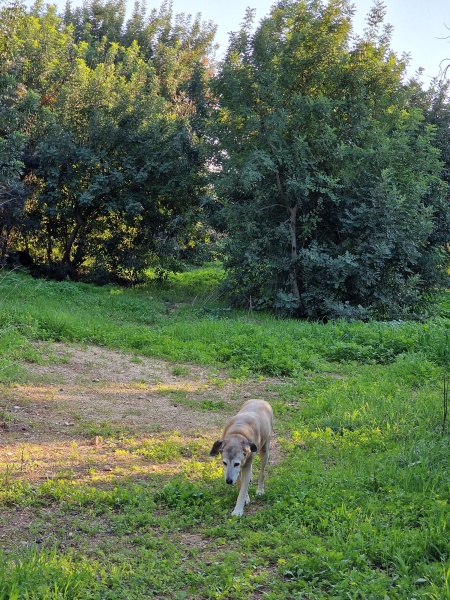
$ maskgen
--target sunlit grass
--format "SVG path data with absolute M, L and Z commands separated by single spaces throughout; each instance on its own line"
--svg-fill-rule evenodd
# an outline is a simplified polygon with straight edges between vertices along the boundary
M 94 421 L 73 418 L 75 440 L 3 444 L 0 448 L 0 523 L 13 543 L 4 542 L 8 554 L 0 555 L 0 598 L 128 598 L 249 599 L 432 599 L 449 598 L 450 546 L 450 425 L 444 423 L 443 379 L 448 376 L 450 322 L 446 314 L 447 296 L 443 298 L 441 316 L 424 322 L 315 323 L 281 320 L 264 314 L 233 311 L 216 292 L 221 270 L 187 272 L 159 285 L 156 281 L 135 290 L 38 281 L 13 273 L 0 282 L 0 378 L 5 401 L 0 410 L 1 438 L 15 419 L 12 391 L 28 387 L 30 402 L 51 402 L 51 384 L 30 380 L 26 364 L 50 364 L 63 358 L 51 355 L 52 340 L 93 343 L 128 352 L 137 363 L 143 355 L 169 359 L 168 380 L 137 381 L 125 387 L 113 382 L 98 384 L 98 392 L 123 393 L 125 399 L 146 390 L 225 420 L 235 409 L 224 396 L 224 387 L 240 383 L 237 401 L 245 400 L 246 382 L 276 378 L 271 393 L 276 419 L 273 459 L 269 465 L 265 496 L 256 499 L 254 482 L 249 490 L 252 502 L 241 520 L 229 517 L 238 491 L 223 482 L 221 462 L 207 455 L 218 430 L 189 435 L 174 429 L 133 431 L 133 424 L 113 422 L 104 414 Z M 195 379 L 194 365 L 208 365 L 214 373 Z M 129 414 L 140 422 L 141 414 Z
M 127 437 L 128 432 L 124 432 L 105 438 L 96 435 L 92 440 L 82 439 L 78 442 L 49 441 L 13 443 L 4 448 L 0 448 L 0 486 L 7 488 L 14 483 L 23 482 L 38 482 L 56 480 L 65 480 L 85 484 L 111 481 L 115 476 L 128 477 L 135 477 L 138 473 L 142 475 L 164 474 L 168 476 L 188 471 L 192 479 L 197 479 L 205 470 L 216 472 L 215 467 L 211 467 L 208 452 L 214 440 L 213 435 L 198 437 L 183 435 L 177 432 L 154 434 L 144 437 Z
M 342 321 L 325 324 L 280 320 L 261 313 L 206 311 L 207 303 L 176 306 L 168 312 L 164 301 L 146 286 L 131 291 L 109 287 L 100 288 L 68 282 L 38 282 L 14 273 L 0 281 L 1 300 L 0 326 L 3 332 L 0 355 L 12 369 L 11 357 L 25 354 L 30 339 L 87 342 L 181 362 L 191 361 L 200 364 L 229 367 L 242 374 L 261 374 L 267 376 L 295 376 L 304 371 L 322 370 L 325 363 L 339 365 L 353 362 L 372 365 L 396 363 L 397 359 L 415 354 L 439 367 L 446 365 L 450 357 L 450 329 L 446 319 L 434 319 L 425 324 L 410 322 L 391 322 L 347 323 Z

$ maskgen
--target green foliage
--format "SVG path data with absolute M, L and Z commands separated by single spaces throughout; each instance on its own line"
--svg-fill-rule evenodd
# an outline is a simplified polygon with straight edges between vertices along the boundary
M 209 265 L 204 265 L 200 268 L 186 269 L 184 271 L 173 274 L 165 272 L 166 277 L 161 278 L 157 271 L 150 271 L 147 273 L 150 280 L 149 289 L 158 297 L 166 301 L 199 304 L 203 306 L 218 299 L 219 293 L 218 289 L 224 277 L 224 272 L 221 264 L 213 264 Z
M 272 309 L 311 318 L 368 318 L 372 315 L 396 319 L 422 311 L 436 286 L 445 281 L 447 260 L 441 249 L 449 234 L 441 224 L 449 219 L 438 149 L 434 147 L 434 128 L 425 124 L 422 111 L 413 106 L 414 85 L 405 86 L 402 81 L 403 65 L 389 49 L 389 28 L 382 28 L 382 5 L 374 5 L 365 37 L 351 41 L 351 8 L 348 2 L 338 0 L 327 3 L 280 2 L 251 34 L 251 12 L 241 31 L 232 36 L 228 52 L 213 86 L 221 102 L 214 114 L 212 155 L 216 165 L 214 181 L 223 205 L 223 217 L 230 237 L 227 249 L 228 288 L 237 305 Z
M 206 452 L 206 448 L 195 441 L 189 443 L 188 447 L 185 441 L 176 433 L 171 436 L 165 438 L 161 440 L 146 440 L 133 449 L 133 452 L 143 456 L 151 462 L 156 463 L 164 463 L 178 459 L 184 455 L 190 456 L 195 455 L 196 458 L 200 458 Z
M 110 475 L 107 483 L 73 481 L 70 474 L 31 484 L 14 482 L 0 466 L 0 521 L 25 510 L 33 516 L 29 548 L 20 543 L 25 535 L 21 529 L 10 533 L 19 541 L 8 554 L 0 554 L 0 597 L 121 599 L 146 597 L 248 599 L 263 593 L 271 600 L 286 598 L 435 598 L 448 598 L 450 559 L 448 483 L 449 434 L 442 435 L 442 378 L 450 363 L 450 325 L 446 315 L 423 322 L 351 322 L 339 320 L 324 324 L 270 318 L 265 314 L 228 311 L 221 314 L 216 300 L 201 311 L 188 297 L 208 295 L 222 271 L 210 268 L 171 276 L 162 290 L 155 283 L 128 290 L 110 286 L 98 287 L 72 282 L 37 281 L 12 272 L 0 282 L 1 354 L 21 368 L 34 339 L 102 340 L 112 348 L 131 349 L 139 331 L 143 354 L 169 357 L 182 366 L 182 359 L 240 370 L 240 377 L 269 374 L 279 379 L 259 382 L 275 408 L 275 461 L 270 461 L 264 497 L 255 498 L 255 485 L 250 488 L 252 503 L 243 519 L 229 517 L 237 491 L 224 483 L 219 463 L 207 456 L 214 432 L 195 434 L 187 441 L 174 430 L 136 438 L 128 437 L 106 422 L 87 434 L 103 434 L 110 449 L 144 459 L 156 469 L 146 474 Z M 442 315 L 446 314 L 448 299 L 446 293 L 441 297 Z M 143 314 L 154 312 L 154 322 L 143 322 Z M 165 294 L 177 308 L 167 312 Z M 222 412 L 234 410 L 224 398 Z M 210 318 L 214 309 L 221 318 Z
M 139 2 L 126 24 L 123 0 L 93 1 L 60 15 L 39 3 L 29 10 L 21 2 L 0 8 L 0 250 L 2 258 L 12 248 L 27 250 L 62 281 L 38 281 L 16 272 L 0 272 L 0 431 L 14 421 L 15 384 L 30 380 L 26 363 L 48 361 L 52 341 L 88 343 L 172 361 L 172 376 L 188 379 L 195 363 L 212 367 L 211 380 L 218 390 L 238 384 L 234 394 L 246 396 L 249 382 L 273 403 L 276 419 L 275 460 L 270 463 L 265 496 L 254 498 L 244 519 L 229 518 L 237 491 L 224 484 L 219 464 L 207 455 L 214 432 L 199 430 L 187 441 L 174 430 L 133 438 L 133 432 L 107 420 L 80 426 L 80 436 L 101 436 L 108 448 L 150 465 L 149 471 L 108 472 L 106 481 L 75 479 L 70 468 L 45 481 L 26 482 L 26 473 L 15 479 L 8 453 L 0 461 L 0 523 L 13 539 L 9 553 L 0 553 L 0 598 L 123 600 L 127 598 L 266 599 L 450 598 L 449 437 L 442 433 L 442 384 L 450 365 L 449 294 L 440 294 L 439 316 L 428 317 L 423 309 L 448 265 L 442 246 L 448 239 L 448 107 L 446 86 L 435 84 L 427 94 L 401 82 L 403 66 L 389 50 L 389 28 L 382 29 L 383 9 L 377 2 L 369 16 L 365 37 L 350 43 L 351 11 L 348 2 L 279 2 L 252 35 L 250 10 L 242 30 L 234 35 L 212 92 L 207 89 L 213 26 L 183 15 L 173 17 L 170 2 L 148 14 Z M 218 265 L 169 273 L 207 241 L 201 210 L 212 212 L 215 225 L 228 228 L 228 288 L 248 312 L 231 309 L 220 286 L 224 273 Z M 227 398 L 200 399 L 181 389 L 167 393 L 191 409 L 232 413 Z M 95 273 L 96 282 L 148 279 L 130 290 L 109 285 L 99 288 L 65 279 L 74 274 Z M 214 139 L 215 197 L 206 199 L 204 145 Z M 284 320 L 285 313 L 324 318 L 322 322 Z M 383 322 L 368 319 L 372 314 L 397 319 Z M 206 119 L 212 106 L 215 119 L 208 131 Z M 14 527 L 26 514 L 29 528 Z M 278 319 L 257 309 L 275 308 Z M 414 312 L 422 321 L 402 320 Z M 224 203 L 218 216 L 216 197 Z
M 237 305 L 314 318 L 402 318 L 421 315 L 446 277 L 449 212 L 447 200 L 447 86 L 434 82 L 429 91 L 420 93 L 417 82 L 402 83 L 404 65 L 389 49 L 390 28 L 383 25 L 383 6 L 376 4 L 369 15 L 364 38 L 351 38 L 352 8 L 346 0 L 307 3 L 293 0 L 276 4 L 254 33 L 250 10 L 241 31 L 231 35 L 229 50 L 211 87 L 215 26 L 184 14 L 175 15 L 170 2 L 147 11 L 144 3 L 137 3 L 126 21 L 124 0 L 96 0 L 77 7 L 67 5 L 62 15 L 39 2 L 30 8 L 20 1 L 0 9 L 0 103 L 0 262 L 15 250 L 26 251 L 34 274 L 64 280 L 67 276 L 99 283 L 138 283 L 150 265 L 162 275 L 181 269 L 183 261 L 211 260 L 210 247 L 226 233 L 227 288 Z M 210 173 L 215 188 L 206 183 Z
M 324 324 L 286 321 L 257 312 L 244 316 L 218 303 L 218 287 L 222 274 L 222 270 L 210 267 L 170 276 L 166 283 L 157 286 L 155 282 L 129 290 L 108 286 L 103 289 L 72 282 L 49 282 L 39 285 L 32 279 L 11 272 L 0 282 L 1 300 L 2 354 L 6 365 L 15 357 L 27 351 L 28 339 L 79 341 L 101 344 L 166 358 L 175 362 L 192 361 L 237 369 L 244 373 L 271 376 L 295 376 L 306 370 L 314 370 L 322 360 L 345 364 L 352 361 L 362 364 L 390 364 L 405 356 L 416 356 L 442 366 L 450 364 L 450 330 L 446 319 L 436 318 L 424 325 L 405 321 L 354 323 L 350 329 L 341 320 Z
M 6 261 L 6 255 L 13 241 L 13 232 L 23 218 L 24 204 L 28 187 L 22 177 L 24 166 L 24 159 L 23 154 L 27 139 L 26 129 L 33 114 L 33 105 L 35 104 L 33 94 L 26 94 L 24 89 L 20 88 L 14 78 L 6 70 L 4 64 L 0 69 L 0 101 L 2 108 L 0 116 L 0 265 L 4 265 Z M 5 27 L 9 35 L 14 36 L 14 27 L 8 18 L 8 11 L 4 11 Z M 8 60 L 6 54 L 0 50 L 0 59 Z
M 51 600 L 63 599 L 72 600 L 79 598 L 81 593 L 85 598 L 93 598 L 93 592 L 97 586 L 95 574 L 96 570 L 95 565 L 85 561 L 80 566 L 76 560 L 67 557 L 62 559 L 56 551 L 39 553 L 34 549 L 24 552 L 19 561 L 0 554 L 0 598 L 9 600 L 23 598 L 28 598 L 32 600 L 37 600 L 45 597 Z
M 0 217 L 2 257 L 5 253 L 13 230 L 16 249 L 27 249 L 39 265 L 33 270 L 58 279 L 83 275 L 101 283 L 109 281 L 137 281 L 148 264 L 162 262 L 175 269 L 184 250 L 195 246 L 196 240 L 206 236 L 199 224 L 199 199 L 204 194 L 203 165 L 196 131 L 201 129 L 201 109 L 207 77 L 207 57 L 211 51 L 215 27 L 184 15 L 173 16 L 171 5 L 164 4 L 159 11 L 153 10 L 147 18 L 144 6 L 136 5 L 133 18 L 124 26 L 125 3 L 113 0 L 109 2 L 98 1 L 73 10 L 68 4 L 63 17 L 56 14 L 55 7 L 38 4 L 28 10 L 21 4 L 2 8 L 1 17 L 8 23 L 0 35 L 0 47 L 5 58 L 0 75 L 0 91 L 8 109 L 1 114 L 8 127 L 0 139 L 0 155 L 6 154 L 5 174 L 0 173 L 0 194 L 9 194 L 7 215 L 2 203 Z M 25 195 L 21 178 L 28 182 L 25 218 L 19 223 L 12 208 L 20 212 Z
M 450 147 L 448 129 L 448 124 L 450 120 L 449 81 L 445 78 L 438 80 L 432 81 L 430 87 L 426 90 L 418 86 L 412 100 L 424 113 L 426 122 L 434 128 L 435 132 L 434 144 L 440 151 L 440 157 L 443 163 L 442 180 L 441 185 L 444 185 L 445 193 L 442 197 L 441 204 L 435 204 L 433 208 L 435 212 L 438 228 L 434 235 L 439 239 L 445 237 L 450 225 L 446 209 L 448 201 L 448 185 L 450 181 Z

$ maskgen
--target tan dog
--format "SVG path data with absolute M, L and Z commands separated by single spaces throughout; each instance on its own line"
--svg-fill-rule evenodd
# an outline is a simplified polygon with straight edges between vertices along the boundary
M 216 456 L 221 453 L 224 466 L 226 484 L 237 484 L 239 491 L 236 505 L 231 515 L 242 516 L 245 505 L 250 503 L 248 489 L 252 474 L 252 463 L 255 455 L 258 451 L 261 459 L 261 470 L 259 475 L 257 493 L 259 495 L 264 493 L 264 470 L 269 458 L 270 437 L 272 432 L 273 412 L 269 403 L 262 400 L 249 400 L 243 406 L 237 415 L 229 419 L 225 426 L 222 439 L 215 442 L 210 453 L 211 456 Z

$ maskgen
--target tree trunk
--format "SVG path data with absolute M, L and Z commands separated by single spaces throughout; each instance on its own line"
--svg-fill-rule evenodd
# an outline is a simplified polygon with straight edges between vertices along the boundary
M 66 245 L 62 259 L 62 264 L 70 264 L 70 256 L 72 249 L 74 243 L 81 228 L 84 224 L 84 221 L 78 212 L 76 215 L 76 224 L 74 228 L 67 241 Z
M 9 234 L 7 228 L 5 227 L 1 232 L 0 239 L 2 240 L 1 244 L 0 261 L 0 266 L 4 266 L 6 262 L 6 255 L 8 247 L 9 238 Z
M 49 222 L 47 222 L 46 231 L 46 236 L 47 240 L 46 247 L 47 262 L 49 265 L 52 261 L 53 250 L 52 241 L 51 227 Z
M 289 228 L 291 243 L 291 249 L 290 256 L 291 260 L 289 277 L 291 285 L 291 290 L 296 300 L 297 306 L 300 306 L 300 293 L 298 285 L 297 253 L 297 247 L 296 230 L 297 218 L 298 204 L 296 204 L 292 207 L 289 207 L 288 211 L 289 213 Z

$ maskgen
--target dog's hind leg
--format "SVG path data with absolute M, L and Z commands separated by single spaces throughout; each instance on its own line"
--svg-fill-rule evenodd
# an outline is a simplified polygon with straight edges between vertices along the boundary
M 261 461 L 261 466 L 259 475 L 258 480 L 258 485 L 256 493 L 258 495 L 262 495 L 264 492 L 264 471 L 269 459 L 269 449 L 270 443 L 268 440 L 261 448 L 259 453 Z
M 251 464 L 248 468 L 242 469 L 237 483 L 239 490 L 237 501 L 234 509 L 231 515 L 238 516 L 242 516 L 244 508 L 246 504 L 250 503 L 250 499 L 248 494 L 248 490 L 251 479 L 252 473 L 252 469 Z

